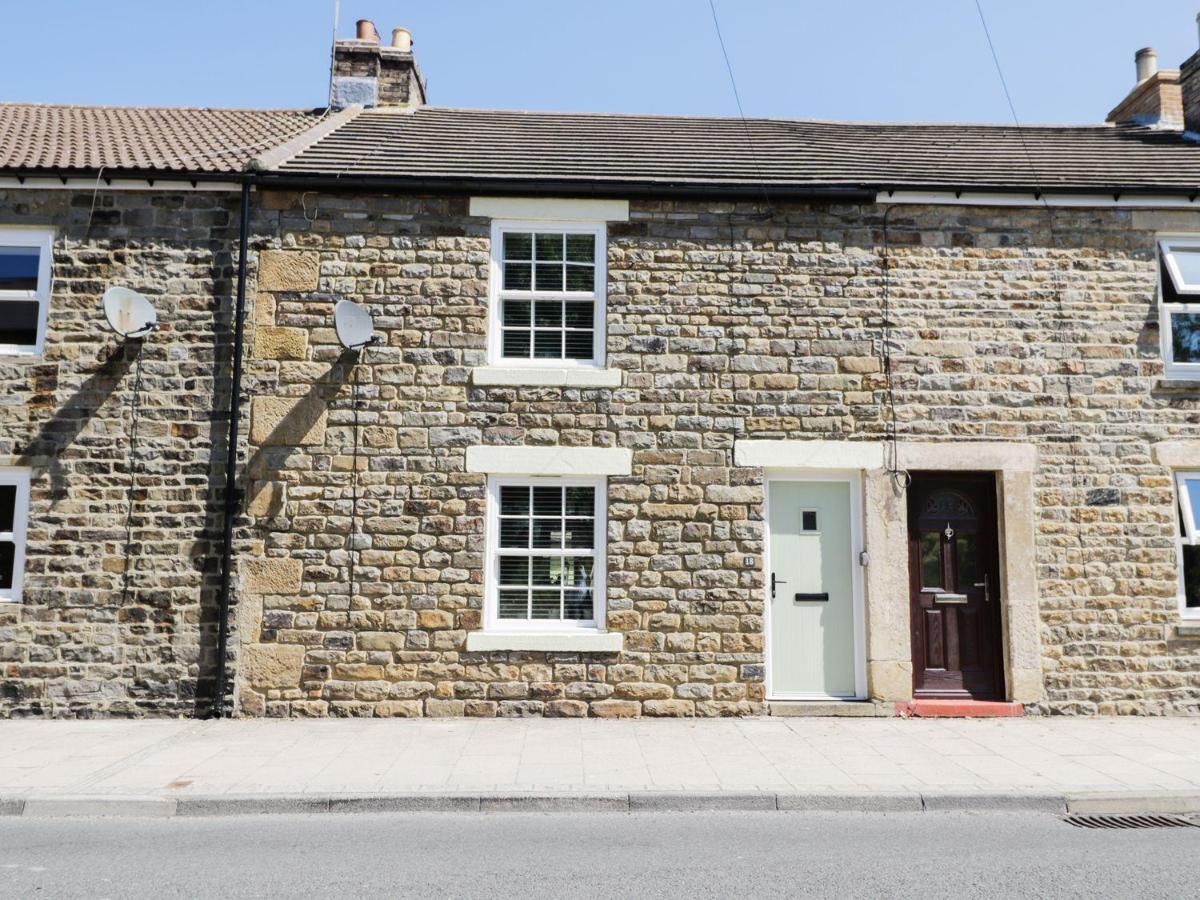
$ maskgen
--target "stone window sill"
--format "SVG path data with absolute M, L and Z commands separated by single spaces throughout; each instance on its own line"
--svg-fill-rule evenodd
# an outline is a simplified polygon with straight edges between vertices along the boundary
M 467 634 L 467 651 L 540 651 L 563 652 L 620 652 L 623 647 L 623 632 L 592 632 L 575 632 L 530 633 L 512 632 L 472 632 Z
M 1179 638 L 1185 638 L 1189 639 L 1200 638 L 1200 618 L 1192 619 L 1190 618 L 1179 621 L 1175 626 L 1175 635 Z
M 1155 389 L 1161 391 L 1177 391 L 1200 392 L 1200 381 L 1195 378 L 1172 378 L 1164 377 L 1159 379 L 1155 384 Z
M 623 371 L 618 369 L 579 367 L 489 367 L 477 367 L 472 370 L 472 383 L 477 386 L 549 386 L 572 387 L 621 387 Z

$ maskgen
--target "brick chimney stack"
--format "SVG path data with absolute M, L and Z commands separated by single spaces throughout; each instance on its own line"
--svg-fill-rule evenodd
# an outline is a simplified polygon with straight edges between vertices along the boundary
M 403 28 L 393 29 L 391 46 L 381 46 L 380 38 L 373 22 L 364 19 L 357 22 L 356 37 L 352 40 L 337 40 L 334 44 L 330 104 L 336 110 L 355 104 L 370 108 L 411 109 L 425 104 L 425 89 L 413 54 L 411 33 Z
M 1134 124 L 1170 131 L 1181 131 L 1184 126 L 1184 111 L 1181 87 L 1181 70 L 1158 70 L 1157 55 L 1153 48 L 1146 47 L 1136 52 L 1135 59 L 1137 81 L 1128 95 L 1108 114 L 1106 121 L 1118 124 Z

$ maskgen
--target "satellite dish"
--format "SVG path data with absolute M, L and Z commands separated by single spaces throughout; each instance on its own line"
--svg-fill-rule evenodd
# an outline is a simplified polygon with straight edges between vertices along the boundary
M 339 341 L 345 348 L 355 350 L 377 342 L 381 339 L 374 335 L 373 322 L 369 312 L 352 301 L 342 299 L 335 305 L 334 316 L 336 333 Z
M 144 336 L 155 328 L 157 324 L 156 311 L 148 299 L 140 293 L 125 287 L 113 286 L 106 290 L 103 297 L 103 307 L 108 323 L 113 330 L 125 338 Z

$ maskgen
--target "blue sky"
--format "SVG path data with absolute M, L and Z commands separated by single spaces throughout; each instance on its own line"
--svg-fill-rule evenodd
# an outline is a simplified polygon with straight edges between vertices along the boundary
M 356 18 L 372 18 L 386 37 L 397 24 L 410 28 L 433 104 L 452 106 L 731 115 L 737 112 L 706 0 L 502 0 L 342 0 L 340 35 L 351 36 Z M 310 107 L 325 103 L 334 0 L 173 0 L 8 0 L 0 44 L 0 100 L 151 105 Z M 747 115 L 902 121 L 1009 121 L 1009 115 L 972 0 L 715 0 Z M 1197 48 L 1196 0 L 982 0 L 1021 119 L 1027 122 L 1099 122 L 1134 82 L 1133 53 L 1143 45 L 1155 46 L 1163 67 L 1174 67 Z

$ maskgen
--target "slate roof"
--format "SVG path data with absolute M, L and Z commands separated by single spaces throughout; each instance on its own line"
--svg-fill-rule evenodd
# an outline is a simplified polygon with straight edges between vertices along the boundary
M 321 111 L 77 106 L 0 103 L 0 168 L 25 172 L 94 171 L 103 168 L 114 173 L 124 170 L 175 172 L 225 173 L 240 172 L 254 156 L 313 126 Z
M 0 171 L 46 172 L 165 173 L 237 173 L 255 165 L 261 177 L 374 178 L 431 185 L 453 181 L 519 187 L 532 181 L 618 190 L 623 186 L 695 188 L 795 188 L 1025 190 L 1192 192 L 1200 189 L 1200 146 L 1178 134 L 1133 126 L 1032 126 L 858 123 L 773 119 L 751 119 L 502 111 L 424 107 L 412 112 L 373 110 L 325 116 L 320 111 L 102 107 L 0 104 Z
M 275 167 L 285 173 L 506 180 L 529 179 L 653 184 L 835 186 L 918 188 L 1013 189 L 1039 185 L 1046 189 L 1149 189 L 1192 190 L 1200 188 L 1200 146 L 1179 135 L 1135 126 L 1031 126 L 853 123 L 799 120 L 710 118 L 472 110 L 425 107 L 413 113 L 366 111 Z

